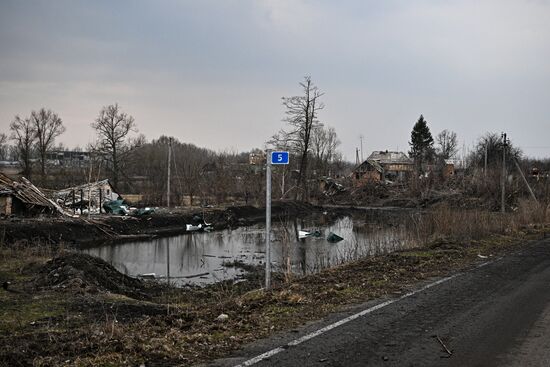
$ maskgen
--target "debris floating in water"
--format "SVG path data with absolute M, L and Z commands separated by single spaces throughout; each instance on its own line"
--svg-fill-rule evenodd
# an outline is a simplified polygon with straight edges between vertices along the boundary
M 188 279 L 200 277 L 201 277 L 211 274 L 208 272 L 204 272 L 206 273 L 201 273 L 193 275 L 185 276 L 182 278 Z
M 322 233 L 318 230 L 314 231 L 310 231 L 300 230 L 298 233 L 299 240 L 300 239 L 306 238 L 309 237 L 321 237 L 322 235 Z
M 301 239 L 311 236 L 312 233 L 307 231 L 300 230 L 298 233 L 298 237 Z
M 336 243 L 341 241 L 345 239 L 332 232 L 331 231 L 327 237 L 327 241 L 331 243 Z

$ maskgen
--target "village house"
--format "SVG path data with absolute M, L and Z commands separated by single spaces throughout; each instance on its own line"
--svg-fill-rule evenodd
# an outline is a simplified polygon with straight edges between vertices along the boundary
M 368 183 L 376 183 L 380 182 L 384 180 L 384 171 L 382 167 L 378 162 L 368 159 L 355 168 L 352 173 L 352 182 L 354 187 L 358 187 Z
M 402 152 L 391 151 L 385 150 L 387 151 L 373 151 L 366 161 L 372 161 L 377 163 L 383 168 L 383 180 L 399 181 L 404 180 L 410 173 L 414 171 L 414 161 Z

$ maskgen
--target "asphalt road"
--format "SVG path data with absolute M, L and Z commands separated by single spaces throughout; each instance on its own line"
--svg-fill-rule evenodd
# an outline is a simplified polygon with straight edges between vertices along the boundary
M 459 274 L 453 278 L 382 307 L 294 346 L 292 341 L 316 331 L 325 326 L 386 301 L 380 299 L 343 314 L 338 314 L 306 328 L 255 343 L 243 349 L 232 358 L 215 362 L 219 366 L 235 366 L 281 345 L 275 354 L 254 364 L 254 366 L 457 366 L 550 366 L 550 240 L 535 243 L 515 254 L 511 254 L 481 267 Z M 451 353 L 445 352 L 445 346 Z

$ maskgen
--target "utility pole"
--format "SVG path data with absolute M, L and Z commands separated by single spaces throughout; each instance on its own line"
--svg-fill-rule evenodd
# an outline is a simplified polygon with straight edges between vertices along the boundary
M 364 160 L 363 155 L 363 137 L 364 139 L 363 135 L 360 135 L 360 139 L 361 151 L 361 164 Z
M 168 158 L 167 177 L 167 206 L 169 209 L 170 205 L 170 191 L 171 171 L 171 152 L 172 138 L 169 138 L 168 149 Z
M 503 144 L 502 143 L 503 148 L 502 169 L 501 190 L 501 212 L 505 214 L 505 195 L 506 173 L 506 148 L 507 146 L 506 133 L 502 133 L 501 135 Z
M 518 169 L 519 172 L 533 200 L 538 204 L 538 201 L 534 193 L 525 176 L 517 160 L 515 157 L 513 159 L 517 169 Z

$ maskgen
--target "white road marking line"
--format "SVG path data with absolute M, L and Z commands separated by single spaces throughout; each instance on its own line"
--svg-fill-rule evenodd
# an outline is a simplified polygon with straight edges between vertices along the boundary
M 476 268 L 481 268 L 488 265 L 493 263 L 502 259 L 502 257 L 497 257 L 499 258 L 482 263 L 476 266 Z
M 304 336 L 289 342 L 285 346 L 280 346 L 237 365 L 234 367 L 240 367 L 251 366 L 284 351 L 290 347 L 298 345 L 323 334 L 335 328 L 380 309 L 404 299 L 412 296 L 464 274 L 465 273 L 459 273 L 443 278 L 432 283 L 428 284 L 421 288 L 407 293 L 398 298 L 386 301 L 364 310 L 343 319 Z M 476 266 L 476 268 L 480 268 L 501 259 L 497 259 L 485 262 Z

